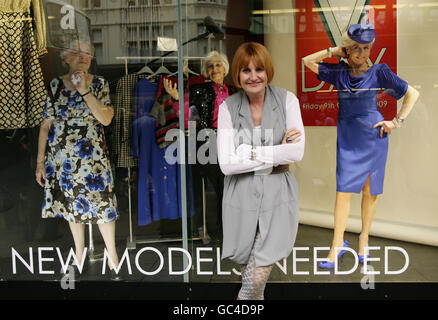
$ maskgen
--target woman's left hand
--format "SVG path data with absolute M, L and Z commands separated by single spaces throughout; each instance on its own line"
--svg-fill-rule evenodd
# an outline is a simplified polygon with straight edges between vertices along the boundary
M 383 138 L 383 133 L 386 132 L 387 134 L 391 134 L 391 130 L 395 128 L 395 126 L 392 121 L 382 121 L 375 124 L 373 128 L 381 127 L 380 130 L 380 138 Z
M 282 140 L 281 144 L 292 143 L 296 143 L 300 141 L 299 137 L 301 136 L 301 132 L 299 130 L 295 129 L 289 129 L 285 134 Z
M 81 79 L 82 80 L 78 82 L 80 83 L 74 84 L 72 80 L 72 82 L 76 89 L 80 94 L 83 94 L 87 92 L 88 90 L 86 75 L 83 71 L 77 71 L 73 73 L 73 76 L 80 77 Z
M 171 80 L 167 79 L 164 79 L 163 84 L 166 91 L 174 100 L 178 101 L 179 100 L 179 96 L 177 84 L 176 82 L 173 86 Z

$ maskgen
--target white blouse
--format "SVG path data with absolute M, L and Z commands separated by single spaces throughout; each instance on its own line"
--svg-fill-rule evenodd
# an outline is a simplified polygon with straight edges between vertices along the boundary
M 220 168 L 225 175 L 231 175 L 261 170 L 271 168 L 279 165 L 292 163 L 301 160 L 304 154 L 305 138 L 304 127 L 302 122 L 300 109 L 298 100 L 294 94 L 288 91 L 286 99 L 286 129 L 296 129 L 301 132 L 300 141 L 296 143 L 289 143 L 270 146 L 259 146 L 255 147 L 256 158 L 251 161 L 251 152 L 252 146 L 247 144 L 242 144 L 236 148 L 234 144 L 234 131 L 231 116 L 225 100 L 219 107 L 217 140 L 218 148 L 218 157 Z

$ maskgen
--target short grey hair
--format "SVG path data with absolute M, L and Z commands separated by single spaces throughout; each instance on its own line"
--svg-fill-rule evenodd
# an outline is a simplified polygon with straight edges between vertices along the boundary
M 229 72 L 229 68 L 230 68 L 228 60 L 226 55 L 222 54 L 217 51 L 211 51 L 204 59 L 202 63 L 201 71 L 205 78 L 208 78 L 207 67 L 208 63 L 213 60 L 218 58 L 220 59 L 225 70 L 225 77 Z

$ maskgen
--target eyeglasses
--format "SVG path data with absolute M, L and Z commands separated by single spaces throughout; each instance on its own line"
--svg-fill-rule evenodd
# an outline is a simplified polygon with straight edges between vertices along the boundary
M 93 55 L 92 54 L 88 52 L 84 52 L 75 50 L 70 50 L 69 49 L 68 54 L 78 57 L 80 56 L 92 59 L 93 57 Z
M 216 67 L 221 68 L 219 67 L 223 67 L 222 63 L 214 63 L 210 64 L 207 64 L 206 67 L 208 69 L 214 69 Z

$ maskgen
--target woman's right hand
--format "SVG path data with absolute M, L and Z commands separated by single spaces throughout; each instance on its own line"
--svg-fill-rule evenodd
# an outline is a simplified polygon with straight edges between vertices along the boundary
M 281 144 L 292 143 L 296 143 L 300 141 L 299 137 L 301 136 L 301 132 L 299 130 L 295 129 L 289 129 L 285 134 L 282 140 Z
M 166 91 L 173 99 L 177 101 L 179 100 L 179 96 L 177 87 L 177 83 L 176 82 L 173 86 L 171 80 L 167 79 L 164 79 L 163 84 Z
M 348 56 L 347 52 L 345 47 L 339 46 L 337 47 L 333 47 L 332 50 L 333 55 L 335 55 L 339 56 L 343 58 L 347 58 Z
M 39 185 L 44 188 L 45 184 L 46 176 L 46 172 L 44 163 L 38 163 L 37 166 L 35 176 L 36 174 L 36 180 Z

